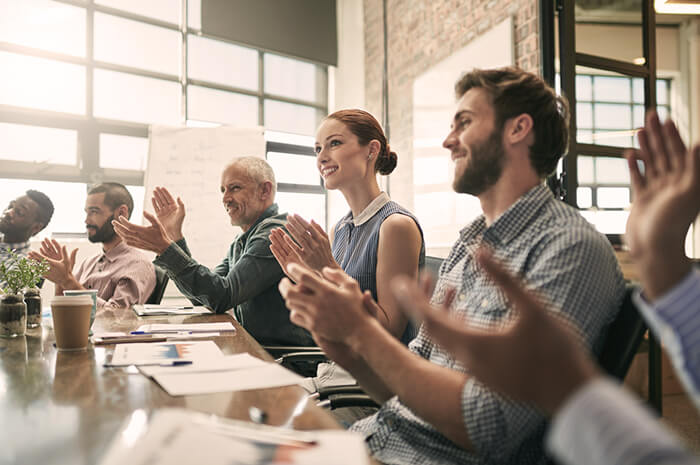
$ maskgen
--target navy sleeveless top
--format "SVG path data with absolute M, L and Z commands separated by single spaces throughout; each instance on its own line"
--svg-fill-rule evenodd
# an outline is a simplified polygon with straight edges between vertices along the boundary
M 411 217 L 416 224 L 421 234 L 421 246 L 419 258 L 419 270 L 423 267 L 425 260 L 425 247 L 423 233 L 419 223 L 413 214 L 395 202 L 391 201 L 385 192 L 376 197 L 355 220 L 350 212 L 339 221 L 334 230 L 334 238 L 332 246 L 332 253 L 335 260 L 348 275 L 357 280 L 362 290 L 369 290 L 376 301 L 377 299 L 377 285 L 376 280 L 377 258 L 380 228 L 384 220 L 392 214 L 401 214 Z M 409 322 L 400 339 L 402 343 L 407 344 L 417 335 L 417 328 Z

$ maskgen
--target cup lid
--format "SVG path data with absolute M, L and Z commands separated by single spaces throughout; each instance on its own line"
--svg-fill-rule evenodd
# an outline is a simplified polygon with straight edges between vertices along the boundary
M 80 290 L 64 290 L 63 293 L 64 296 L 82 295 L 86 295 L 97 294 L 99 290 L 95 289 L 82 289 Z
M 82 295 L 60 296 L 54 296 L 51 300 L 51 306 L 58 305 L 92 305 L 92 298 L 88 295 L 84 294 Z

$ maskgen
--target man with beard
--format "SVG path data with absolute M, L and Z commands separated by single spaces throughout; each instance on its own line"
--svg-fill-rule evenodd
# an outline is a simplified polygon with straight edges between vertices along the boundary
M 538 77 L 513 67 L 469 72 L 456 83 L 458 102 L 449 134 L 442 145 L 450 150 L 455 166 L 454 191 L 478 196 L 484 214 L 462 230 L 443 266 L 431 301 L 459 320 L 468 317 L 471 324 L 489 331 L 508 324 L 513 314 L 499 288 L 482 272 L 475 260 L 475 251 L 484 245 L 513 272 L 524 277 L 536 291 L 554 304 L 552 308 L 581 336 L 581 342 L 595 352 L 601 348 L 606 328 L 615 317 L 624 292 L 623 280 L 610 244 L 576 210 L 555 199 L 542 180 L 554 170 L 568 143 L 567 103 Z M 545 420 L 541 413 L 527 405 L 500 396 L 470 375 L 469 366 L 464 366 L 430 339 L 423 327 L 407 349 L 387 333 L 372 315 L 381 309 L 360 292 L 359 285 L 341 271 L 325 268 L 320 276 L 295 264 L 289 271 L 295 283 L 285 280 L 279 285 L 294 322 L 308 329 L 328 355 L 353 374 L 364 389 L 382 406 L 376 414 L 353 424 L 352 429 L 363 434 L 373 457 L 384 464 L 409 463 L 512 464 L 544 462 L 543 439 Z
M 7 262 L 11 252 L 17 256 L 27 256 L 30 246 L 29 239 L 45 228 L 53 215 L 54 209 L 52 202 L 44 193 L 34 190 L 28 190 L 25 194 L 10 202 L 0 219 L 0 232 L 2 236 L 0 240 L 0 262 Z M 0 288 L 6 285 L 1 280 Z
M 77 249 L 69 253 L 66 247 L 61 245 L 55 240 L 44 239 L 39 253 L 30 251 L 30 257 L 38 259 L 44 258 L 49 261 L 50 269 L 45 277 L 56 284 L 56 295 L 62 295 L 64 290 L 97 289 L 98 306 L 122 308 L 145 303 L 155 287 L 155 270 L 149 259 L 140 252 L 124 243 L 114 230 L 112 221 L 121 216 L 130 217 L 133 207 L 133 200 L 129 192 L 121 183 L 107 182 L 94 187 L 88 192 L 85 209 L 86 215 L 85 221 L 89 242 L 102 243 L 103 252 L 83 261 L 74 274 L 73 270 Z

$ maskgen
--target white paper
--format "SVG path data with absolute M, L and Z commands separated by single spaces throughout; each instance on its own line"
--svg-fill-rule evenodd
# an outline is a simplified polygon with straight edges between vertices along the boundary
M 362 436 L 356 433 L 340 430 L 318 431 L 299 431 L 226 419 L 180 409 L 162 409 L 156 411 L 146 424 L 144 411 L 137 410 L 125 421 L 120 432 L 116 435 L 100 465 L 179 465 L 199 463 L 210 465 L 253 465 L 274 463 L 316 465 L 367 465 L 369 460 Z
M 223 354 L 217 345 L 212 341 L 192 341 L 188 342 L 135 343 L 127 344 L 119 344 L 115 348 L 110 366 L 118 366 L 151 364 L 166 363 L 185 360 L 193 361 L 211 359 L 223 356 Z
M 152 304 L 146 304 L 144 305 L 134 305 L 133 308 L 136 313 L 140 316 L 169 315 L 188 315 L 211 314 L 214 312 L 202 306 L 191 306 L 183 305 L 185 306 L 158 304 L 160 305 Z
M 230 372 L 247 368 L 260 367 L 267 366 L 266 362 L 247 353 L 231 355 L 208 359 L 199 359 L 194 361 L 192 365 L 166 367 L 160 366 L 142 366 L 138 368 L 145 376 L 152 376 L 156 374 L 167 374 L 172 373 L 176 374 L 209 372 L 224 371 Z
M 148 324 L 140 326 L 137 330 L 147 333 L 163 333 L 186 332 L 226 332 L 235 331 L 235 328 L 231 322 L 217 322 L 215 323 L 201 323 L 179 324 Z
M 277 387 L 300 384 L 304 378 L 274 363 L 265 363 L 265 366 L 229 371 L 219 371 L 188 373 L 171 371 L 153 375 L 153 379 L 172 396 L 193 395 Z

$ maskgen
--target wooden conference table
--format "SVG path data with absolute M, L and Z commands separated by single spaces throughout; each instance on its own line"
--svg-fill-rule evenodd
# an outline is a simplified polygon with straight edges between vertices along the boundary
M 0 464 L 95 464 L 99 461 L 123 421 L 136 409 L 152 410 L 161 407 L 181 407 L 230 418 L 249 420 L 249 407 L 254 406 L 267 413 L 267 423 L 274 425 L 291 425 L 296 429 L 330 429 L 339 427 L 331 415 L 307 401 L 305 391 L 298 386 L 181 397 L 172 397 L 153 381 L 137 372 L 134 368 L 107 368 L 102 365 L 115 346 L 89 346 L 85 352 L 60 352 L 53 346 L 54 338 L 52 329 L 44 325 L 27 332 L 27 336 L 11 339 L 0 338 Z M 231 321 L 237 329 L 233 335 L 212 338 L 225 354 L 248 352 L 267 361 L 272 359 L 253 338 L 228 314 L 192 317 L 139 317 L 130 309 L 98 311 L 93 328 L 96 332 L 115 331 L 128 331 L 147 323 L 217 322 Z

